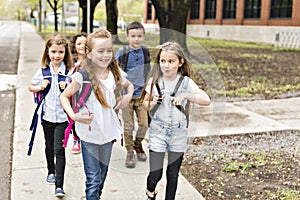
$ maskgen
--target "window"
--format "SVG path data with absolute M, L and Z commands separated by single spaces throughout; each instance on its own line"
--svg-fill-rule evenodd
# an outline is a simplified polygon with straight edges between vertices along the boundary
M 151 0 L 148 1 L 147 10 L 147 20 L 151 20 L 152 18 L 152 4 Z
M 261 8 L 261 0 L 245 0 L 245 1 L 244 18 L 247 19 L 251 18 L 255 19 L 260 18 Z
M 208 19 L 215 19 L 216 17 L 216 0 L 206 0 L 205 5 L 205 18 Z
M 236 17 L 236 0 L 224 0 L 223 5 L 223 19 L 232 19 Z
M 199 14 L 200 0 L 192 0 L 191 6 L 190 19 L 199 19 Z
M 291 18 L 292 14 L 292 8 L 293 0 L 272 0 L 271 3 L 271 18 Z

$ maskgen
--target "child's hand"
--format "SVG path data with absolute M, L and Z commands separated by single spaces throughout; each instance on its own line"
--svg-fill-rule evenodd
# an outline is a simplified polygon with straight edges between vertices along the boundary
M 128 105 L 132 97 L 132 95 L 127 94 L 122 97 L 122 98 L 117 104 L 114 108 L 115 110 L 124 108 L 125 107 Z
M 41 86 L 41 90 L 44 90 L 50 83 L 50 81 L 46 79 L 45 78 L 42 82 Z
M 155 104 L 161 104 L 164 98 L 165 98 L 164 94 L 163 96 L 155 95 L 152 100 Z
M 185 93 L 182 93 L 176 97 L 171 97 L 171 102 L 175 105 L 181 105 L 183 100 L 186 98 Z
M 60 89 L 63 90 L 66 88 L 67 83 L 64 81 L 60 81 L 59 84 Z
M 93 121 L 94 115 L 93 113 L 84 112 L 81 112 L 74 114 L 71 118 L 75 121 L 86 124 L 90 124 Z

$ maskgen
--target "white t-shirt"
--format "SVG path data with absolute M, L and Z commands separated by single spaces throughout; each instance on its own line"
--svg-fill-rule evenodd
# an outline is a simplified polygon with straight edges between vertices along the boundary
M 186 119 L 185 115 L 174 106 L 171 101 L 170 96 L 173 92 L 176 85 L 181 75 L 177 75 L 175 79 L 171 81 L 167 81 L 162 78 L 161 78 L 159 82 L 159 86 L 163 95 L 165 95 L 165 98 L 159 106 L 155 113 L 152 117 L 157 118 L 161 120 L 166 122 L 171 121 L 182 121 Z M 195 82 L 191 79 L 187 77 L 185 77 L 177 91 L 175 97 L 182 93 L 189 93 L 193 94 L 198 88 L 198 87 Z M 150 93 L 152 78 L 150 78 L 145 89 L 148 94 L 150 94 Z M 155 85 L 153 87 L 152 96 L 156 95 L 160 95 L 159 94 Z M 182 106 L 185 107 L 187 100 L 182 101 Z
M 86 102 L 87 108 L 82 107 L 79 112 L 86 112 L 88 107 L 89 112 L 94 114 L 94 118 L 90 125 L 82 123 L 76 122 L 75 125 L 76 131 L 81 140 L 92 143 L 101 145 L 110 142 L 115 139 L 120 139 L 123 132 L 123 129 L 116 113 L 113 109 L 116 103 L 115 94 L 114 96 L 114 91 L 116 87 L 115 81 L 113 75 L 110 71 L 106 80 L 100 80 L 103 85 L 106 88 L 102 88 L 102 91 L 108 104 L 110 105 L 110 108 L 108 109 L 103 108 L 99 101 L 97 99 L 93 91 L 92 91 L 90 96 Z M 72 81 L 75 81 L 82 85 L 83 77 L 81 73 L 77 72 L 73 75 Z M 126 79 L 123 73 L 122 76 L 122 84 L 126 84 Z

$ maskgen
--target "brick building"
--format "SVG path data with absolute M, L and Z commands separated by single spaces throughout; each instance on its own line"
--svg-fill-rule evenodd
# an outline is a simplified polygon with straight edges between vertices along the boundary
M 243 41 L 255 42 L 274 43 L 276 34 L 282 32 L 300 32 L 300 0 L 193 0 L 187 21 L 187 34 L 191 36 L 202 37 L 207 37 L 219 39 L 225 39 Z M 155 9 L 150 0 L 145 0 L 144 24 L 151 29 L 151 25 L 158 27 L 157 23 Z

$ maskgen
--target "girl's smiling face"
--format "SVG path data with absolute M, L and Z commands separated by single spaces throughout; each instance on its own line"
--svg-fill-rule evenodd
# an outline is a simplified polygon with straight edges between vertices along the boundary
M 81 55 L 85 55 L 85 51 L 86 37 L 82 36 L 81 36 L 77 38 L 75 43 L 75 47 L 77 54 Z
M 63 45 L 59 45 L 53 44 L 50 48 L 49 46 L 48 53 L 49 57 L 52 63 L 52 66 L 55 67 L 59 67 L 61 64 L 65 56 L 65 46 Z
M 167 80 L 173 80 L 176 78 L 179 66 L 180 67 L 181 67 L 184 61 L 183 59 L 179 60 L 178 55 L 175 53 L 171 51 L 162 50 L 160 54 L 159 64 L 162 72 L 163 72 L 163 77 Z
M 113 53 L 112 40 L 109 38 L 96 38 L 94 42 L 94 45 L 92 51 L 87 54 L 87 56 L 98 68 L 105 69 L 108 67 L 111 62 L 113 57 Z

